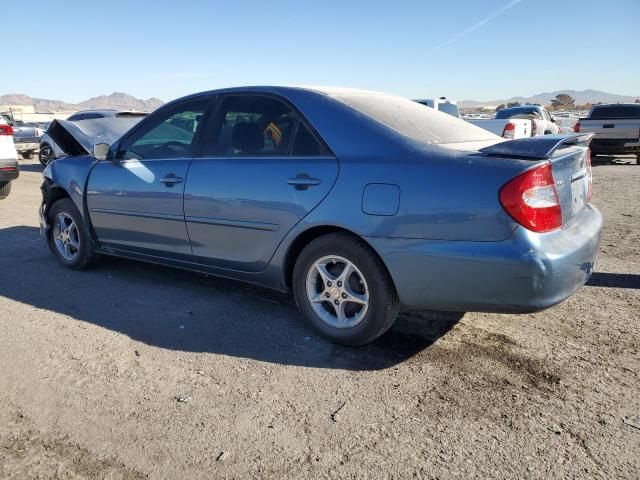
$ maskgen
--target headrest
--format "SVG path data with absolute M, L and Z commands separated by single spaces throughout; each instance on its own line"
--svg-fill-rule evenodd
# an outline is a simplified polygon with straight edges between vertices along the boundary
M 244 122 L 235 125 L 232 134 L 232 147 L 240 153 L 250 154 L 260 152 L 264 147 L 264 136 L 257 123 Z

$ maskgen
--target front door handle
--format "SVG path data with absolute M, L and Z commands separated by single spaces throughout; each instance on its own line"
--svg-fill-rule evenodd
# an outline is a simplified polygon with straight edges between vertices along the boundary
M 305 190 L 309 187 L 319 185 L 321 182 L 321 180 L 316 178 L 311 178 L 308 174 L 302 173 L 303 174 L 298 174 L 295 178 L 291 178 L 287 180 L 287 184 L 294 186 L 298 190 Z
M 171 173 L 166 176 L 160 179 L 160 182 L 169 187 L 171 187 L 176 184 L 181 183 L 183 182 L 183 178 L 179 177 L 172 173 Z

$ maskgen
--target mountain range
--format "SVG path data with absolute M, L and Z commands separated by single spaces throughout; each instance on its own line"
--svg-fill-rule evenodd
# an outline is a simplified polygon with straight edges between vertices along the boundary
M 512 102 L 516 102 L 534 104 L 549 105 L 552 99 L 561 94 L 566 94 L 574 98 L 575 102 L 580 105 L 588 103 L 633 103 L 636 99 L 640 98 L 640 96 L 631 96 L 621 95 L 590 89 L 580 91 L 572 90 L 561 90 L 550 92 L 545 92 L 527 97 L 519 96 L 498 100 L 485 101 L 465 100 L 458 102 L 461 107 L 468 108 L 487 106 L 495 106 Z
M 110 95 L 104 95 L 96 97 L 74 104 L 56 100 L 51 100 L 39 98 L 35 98 L 22 94 L 9 94 L 0 96 L 0 105 L 32 105 L 36 113 L 44 113 L 67 112 L 92 109 L 110 109 L 144 111 L 149 112 L 164 104 L 159 98 L 139 99 L 127 94 L 118 92 L 115 92 Z
M 110 109 L 144 111 L 150 112 L 165 103 L 158 98 L 140 99 L 124 93 L 115 92 L 110 95 L 104 95 L 92 98 L 75 104 L 57 100 L 51 100 L 31 97 L 23 94 L 0 95 L 0 105 L 32 105 L 37 113 L 44 113 L 67 112 L 91 109 Z M 597 103 L 616 103 L 633 102 L 640 97 L 614 94 L 602 91 L 589 89 L 580 91 L 572 90 L 562 90 L 541 93 L 527 97 L 517 96 L 504 99 L 487 101 L 463 100 L 458 102 L 462 108 L 469 108 L 498 105 L 513 102 L 547 105 L 559 94 L 567 94 L 575 99 L 576 104 Z

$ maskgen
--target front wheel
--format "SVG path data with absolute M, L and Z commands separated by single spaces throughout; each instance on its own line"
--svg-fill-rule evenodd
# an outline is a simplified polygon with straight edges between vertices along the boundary
M 31 159 L 33 155 L 33 151 L 23 151 L 21 154 L 22 158 L 25 159 Z
M 301 311 L 312 326 L 325 336 L 337 343 L 356 346 L 371 342 L 387 331 L 393 324 L 399 312 L 399 300 L 391 278 L 385 267 L 374 251 L 363 241 L 351 235 L 339 233 L 322 236 L 308 244 L 302 251 L 295 264 L 293 275 L 293 288 L 296 302 Z
M 50 209 L 48 218 L 51 228 L 48 237 L 48 243 L 51 250 L 63 265 L 72 269 L 82 269 L 94 262 L 97 258 L 92 246 L 91 240 L 86 231 L 83 219 L 72 200 L 67 197 L 56 202 Z

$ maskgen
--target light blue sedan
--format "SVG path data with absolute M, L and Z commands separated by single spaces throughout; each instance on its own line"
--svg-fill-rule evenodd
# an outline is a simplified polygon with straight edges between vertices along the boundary
M 462 311 L 531 312 L 549 307 L 569 297 L 589 279 L 597 255 L 603 218 L 591 204 L 590 135 L 556 135 L 507 141 L 466 122 L 394 95 L 345 89 L 282 87 L 246 87 L 205 92 L 173 101 L 146 117 L 112 144 L 86 145 L 91 139 L 74 139 L 94 155 L 70 157 L 51 163 L 44 171 L 41 231 L 54 255 L 68 268 L 85 268 L 101 255 L 121 256 L 242 280 L 293 293 L 303 316 L 319 331 L 339 344 L 360 345 L 374 340 L 392 326 L 401 308 Z M 54 141 L 69 141 L 67 134 Z

